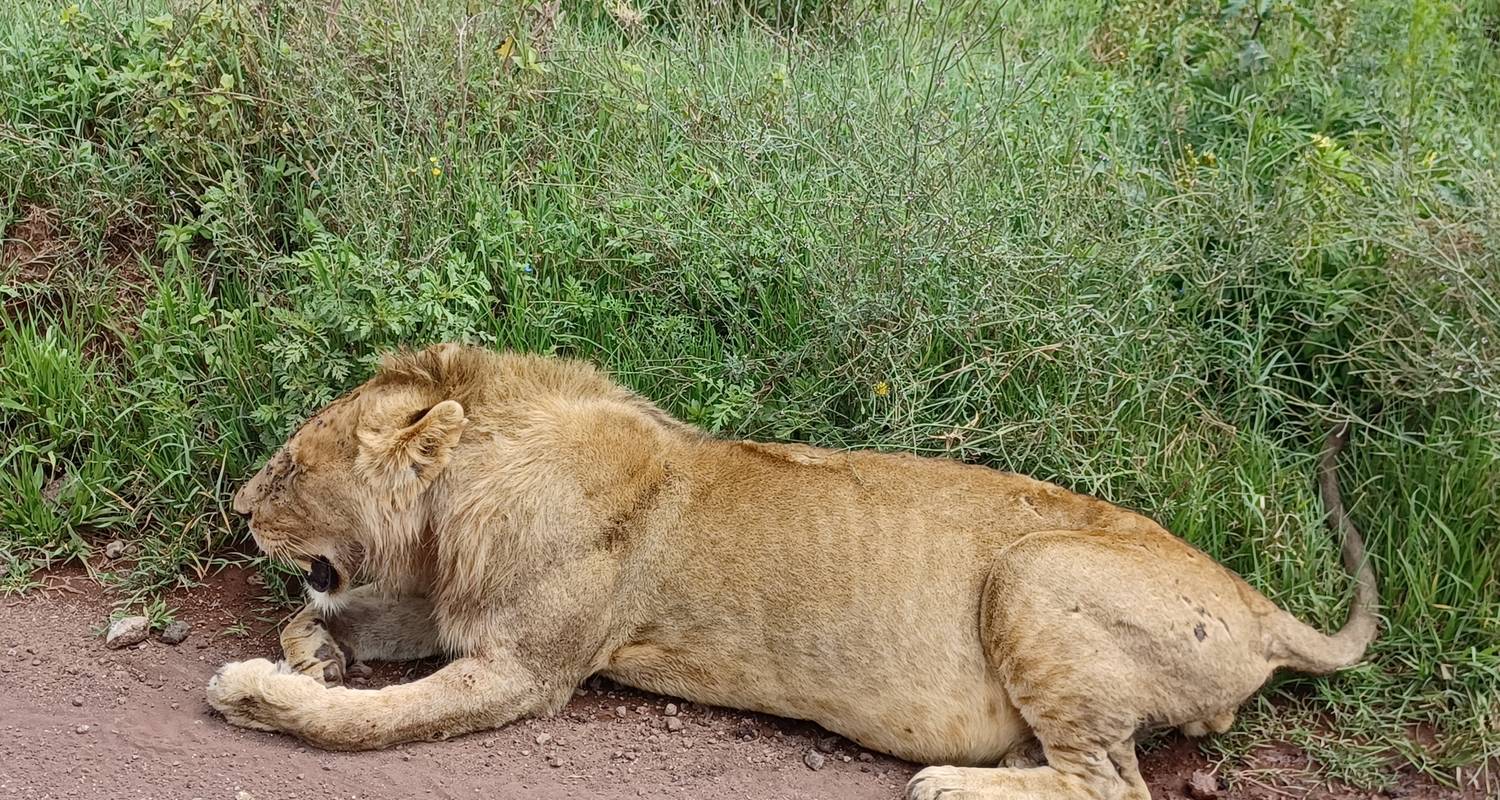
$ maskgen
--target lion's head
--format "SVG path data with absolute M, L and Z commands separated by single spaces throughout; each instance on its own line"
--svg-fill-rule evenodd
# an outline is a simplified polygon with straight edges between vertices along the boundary
M 373 567 L 399 557 L 411 547 L 420 532 L 419 501 L 444 472 L 467 422 L 462 404 L 441 396 L 441 385 L 431 381 L 401 381 L 378 375 L 374 380 L 333 402 L 308 420 L 234 497 L 233 510 L 250 516 L 249 527 L 258 546 L 271 558 L 296 565 L 303 571 L 313 603 L 336 608 L 344 591 Z M 436 348 L 406 357 L 425 357 L 439 366 L 452 349 Z

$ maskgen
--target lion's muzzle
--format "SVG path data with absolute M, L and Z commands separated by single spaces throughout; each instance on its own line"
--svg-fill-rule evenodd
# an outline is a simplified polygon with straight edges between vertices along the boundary
M 308 586 L 314 591 L 325 593 L 331 592 L 338 588 L 341 581 L 341 577 L 338 571 L 326 557 L 319 556 L 314 559 L 308 572 L 305 576 L 305 580 Z

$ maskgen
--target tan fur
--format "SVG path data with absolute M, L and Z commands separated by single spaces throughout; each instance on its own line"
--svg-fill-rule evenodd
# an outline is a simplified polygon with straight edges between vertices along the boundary
M 1328 451 L 1324 489 L 1361 589 L 1344 633 L 1327 638 L 1286 614 L 1240 579 L 1144 516 L 1026 477 L 934 458 L 712 439 L 674 419 L 585 364 L 446 346 L 388 357 L 376 377 L 307 422 L 234 499 L 266 553 L 304 565 L 322 555 L 337 568 L 342 583 L 295 619 L 282 638 L 288 661 L 226 664 L 209 685 L 209 701 L 236 725 L 289 732 L 323 748 L 360 750 L 481 730 L 561 708 L 581 680 L 593 673 L 688 700 L 808 719 L 871 748 L 935 766 L 919 773 L 908 788 L 912 797 L 1146 798 L 1133 755 L 1136 734 L 1154 726 L 1178 726 L 1197 736 L 1229 727 L 1234 710 L 1280 666 L 1324 672 L 1355 662 L 1375 633 L 1374 578 L 1338 501 Z M 425 680 L 375 691 L 336 686 L 349 659 L 421 657 L 439 651 L 455 660 Z

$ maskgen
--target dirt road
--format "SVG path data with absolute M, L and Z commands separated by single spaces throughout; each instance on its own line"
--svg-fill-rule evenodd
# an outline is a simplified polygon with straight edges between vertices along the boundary
M 279 611 L 266 607 L 247 572 L 230 571 L 210 579 L 208 585 L 170 598 L 194 630 L 181 645 L 169 646 L 154 639 L 124 650 L 106 650 L 99 630 L 108 619 L 109 605 L 93 581 L 81 575 L 49 575 L 48 588 L 0 602 L 0 796 L 68 800 L 92 798 L 257 798 L 632 798 L 636 797 L 895 800 L 916 766 L 864 750 L 809 724 L 689 704 L 600 682 L 586 686 L 565 710 L 554 718 L 525 721 L 495 732 L 371 753 L 327 753 L 300 745 L 290 738 L 232 728 L 214 715 L 203 700 L 203 686 L 216 667 L 225 661 L 274 654 Z M 1171 739 L 1146 756 L 1142 763 L 1157 800 L 1185 797 L 1185 782 L 1194 770 L 1213 772 L 1191 744 Z M 432 665 L 382 667 L 368 680 L 371 686 L 415 678 Z M 1221 790 L 1222 799 L 1288 797 L 1286 787 L 1264 792 L 1243 781 L 1234 791 Z M 1305 787 L 1292 796 L 1346 798 L 1381 796 Z

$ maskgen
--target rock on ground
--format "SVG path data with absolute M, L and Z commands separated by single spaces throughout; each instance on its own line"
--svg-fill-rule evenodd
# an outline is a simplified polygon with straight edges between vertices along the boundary
M 179 644 L 187 638 L 192 629 L 191 624 L 185 621 L 178 621 L 173 622 L 165 627 L 159 635 L 160 640 L 165 643 L 171 645 L 175 645 Z
M 143 616 L 128 616 L 115 621 L 110 627 L 106 636 L 106 644 L 109 648 L 116 649 L 130 646 L 144 641 L 149 633 L 150 627 L 149 620 Z

